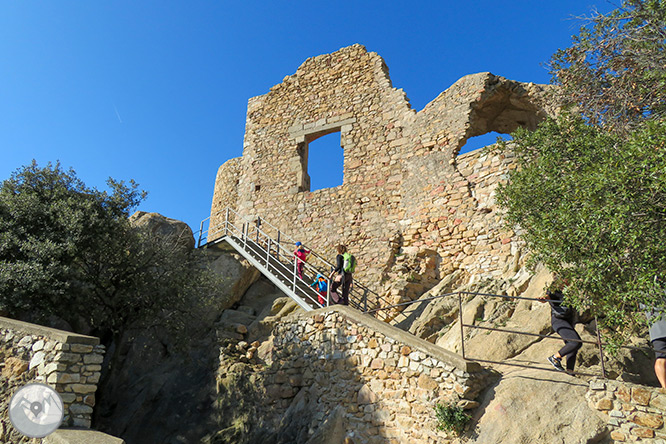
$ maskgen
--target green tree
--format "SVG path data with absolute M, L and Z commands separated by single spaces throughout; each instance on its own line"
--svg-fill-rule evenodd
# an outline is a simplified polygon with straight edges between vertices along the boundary
M 511 174 L 508 184 L 499 187 L 497 195 L 499 204 L 507 210 L 506 219 L 510 224 L 519 226 L 535 261 L 541 262 L 570 283 L 565 294 L 578 308 L 589 308 L 599 317 L 602 325 L 621 333 L 636 320 L 640 304 L 662 304 L 664 282 L 666 278 L 666 189 L 666 122 L 661 121 L 644 124 L 626 138 L 597 126 L 589 125 L 579 116 L 565 116 L 543 122 L 534 132 L 518 130 L 510 147 L 515 154 L 519 168 Z
M 506 210 L 507 222 L 519 228 L 535 261 L 539 261 L 568 281 L 564 296 L 579 309 L 588 308 L 597 316 L 608 338 L 619 341 L 639 322 L 645 322 L 639 304 L 664 305 L 666 274 L 666 168 L 666 0 L 625 0 L 621 7 L 607 14 L 596 14 L 583 26 L 570 47 L 556 52 L 550 61 L 557 98 L 565 110 L 558 118 L 545 120 L 533 134 L 521 129 L 513 134 L 513 142 L 500 144 L 501 149 L 514 152 L 519 167 L 510 173 L 508 183 L 498 188 L 498 201 Z
M 561 103 L 574 106 L 591 124 L 598 124 L 620 132 L 630 131 L 633 125 L 642 121 L 663 118 L 666 111 L 666 0 L 625 0 L 621 7 L 607 14 L 594 14 L 573 38 L 572 46 L 557 51 L 551 59 L 550 66 L 554 82 L 560 87 L 556 90 Z
M 208 272 L 199 255 L 170 239 L 157 236 L 130 225 L 128 214 L 146 197 L 136 184 L 108 180 L 109 192 L 86 187 L 73 170 L 65 171 L 57 164 L 41 168 L 33 161 L 32 165 L 20 168 L 0 186 L 0 305 L 11 314 L 55 315 L 67 321 L 76 329 L 86 325 L 111 332 L 115 343 L 119 344 L 128 328 L 158 324 L 178 328 L 185 314 L 205 310 L 217 282 L 212 272 Z

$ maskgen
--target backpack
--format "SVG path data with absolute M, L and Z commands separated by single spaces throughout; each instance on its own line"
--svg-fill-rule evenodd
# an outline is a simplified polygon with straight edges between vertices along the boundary
M 347 252 L 343 254 L 343 271 L 347 273 L 354 273 L 356 265 L 356 260 L 354 256 L 350 253 Z

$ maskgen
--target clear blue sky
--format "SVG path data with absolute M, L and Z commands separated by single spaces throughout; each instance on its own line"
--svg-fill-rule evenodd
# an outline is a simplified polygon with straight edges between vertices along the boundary
M 199 221 L 209 215 L 216 169 L 229 158 L 241 156 L 247 99 L 265 93 L 308 58 L 359 42 L 383 57 L 388 64 L 394 87 L 405 89 L 413 108 L 419 110 L 463 75 L 486 71 L 515 80 L 547 84 L 550 79 L 544 64 L 557 48 L 566 47 L 582 23 L 571 16 L 589 15 L 594 6 L 605 12 L 613 7 L 603 0 L 519 1 L 325 1 L 120 0 L 108 1 L 70 1 L 1 0 L 0 5 L 0 180 L 34 158 L 42 165 L 59 159 L 64 167 L 72 167 L 88 185 L 104 189 L 106 178 L 135 179 L 150 195 L 140 208 L 185 221 L 197 231 Z

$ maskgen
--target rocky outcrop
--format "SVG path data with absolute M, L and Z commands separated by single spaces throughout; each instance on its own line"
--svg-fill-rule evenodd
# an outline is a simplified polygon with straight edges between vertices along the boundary
M 493 388 L 489 390 L 481 401 L 481 405 L 475 413 L 476 424 L 468 442 L 481 444 L 492 443 L 560 443 L 564 444 L 599 443 L 609 435 L 605 419 L 584 401 L 589 387 L 585 382 L 562 373 L 547 373 L 531 369 L 508 370 Z
M 195 242 L 191 228 L 186 223 L 174 219 L 168 218 L 158 213 L 150 212 L 136 211 L 130 218 L 130 223 L 135 227 L 147 230 L 151 235 L 170 240 L 186 249 L 190 250 L 194 248 Z
M 220 252 L 211 257 L 211 265 L 225 279 L 217 301 L 205 315 L 185 320 L 188 325 L 183 335 L 174 336 L 167 329 L 157 328 L 132 331 L 120 347 L 122 369 L 103 387 L 96 413 L 96 424 L 101 431 L 123 438 L 127 444 L 180 444 L 184 442 L 199 442 L 206 436 L 220 431 L 218 416 L 223 412 L 217 395 L 220 348 L 232 343 L 234 351 L 238 342 L 245 342 L 253 324 L 264 323 L 271 326 L 281 317 L 298 308 L 265 279 L 259 277 L 255 269 L 231 252 Z M 238 360 L 252 348 L 247 345 L 242 352 L 233 352 Z M 237 400 L 243 388 L 228 395 L 233 402 Z

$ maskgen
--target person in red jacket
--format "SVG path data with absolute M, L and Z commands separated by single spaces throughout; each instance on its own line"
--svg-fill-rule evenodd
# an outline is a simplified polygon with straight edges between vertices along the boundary
M 311 250 L 306 250 L 301 242 L 296 242 L 296 246 L 297 248 L 294 252 L 295 259 L 297 262 L 297 273 L 300 279 L 303 280 L 303 274 L 304 264 L 307 258 L 307 254 L 309 254 Z

